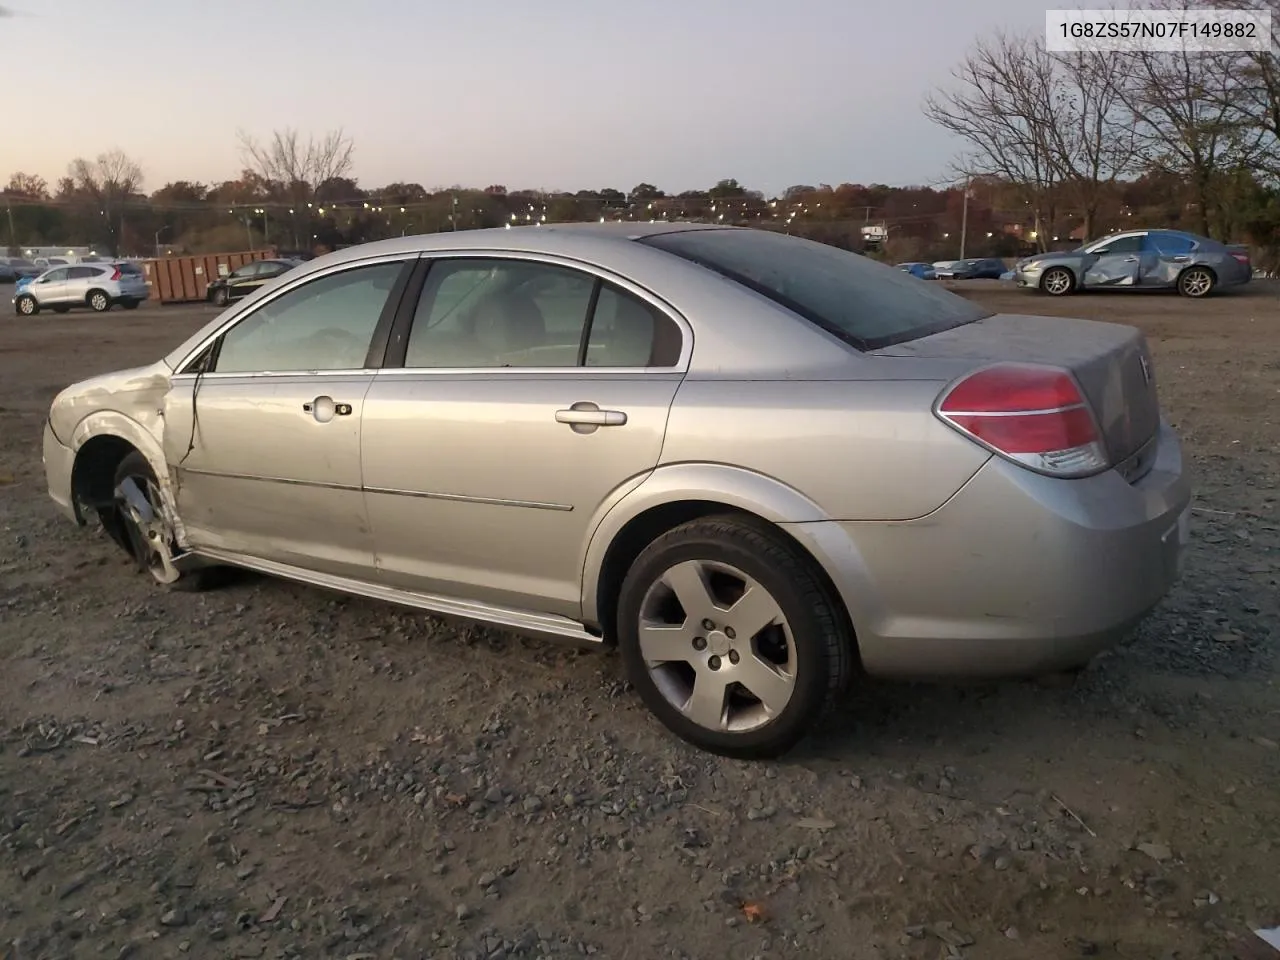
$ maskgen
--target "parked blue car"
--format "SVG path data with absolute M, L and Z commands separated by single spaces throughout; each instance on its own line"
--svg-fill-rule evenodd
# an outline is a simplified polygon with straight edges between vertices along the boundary
M 909 273 L 918 278 L 928 280 L 936 279 L 936 275 L 934 267 L 930 263 L 918 262 L 904 262 L 896 265 L 898 269 L 902 270 Z

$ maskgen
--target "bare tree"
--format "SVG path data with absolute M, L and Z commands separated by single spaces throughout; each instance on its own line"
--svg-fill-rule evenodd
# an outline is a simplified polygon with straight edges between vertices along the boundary
M 983 174 L 998 176 L 1016 187 L 1032 207 L 1038 244 L 1044 249 L 1049 231 L 1043 228 L 1054 219 L 1054 196 L 1062 166 L 1054 158 L 1055 137 L 1053 105 L 1058 102 L 1056 64 L 1042 44 L 1026 37 L 998 33 L 992 40 L 980 40 L 953 74 L 958 84 L 929 93 L 924 100 L 924 115 L 967 142 L 967 153 L 957 164 L 966 177 Z
M 113 256 L 119 256 L 120 239 L 124 229 L 124 204 L 141 190 L 143 183 L 143 173 L 140 165 L 120 149 L 113 149 L 100 155 L 93 162 L 83 158 L 73 159 L 68 171 L 75 189 L 96 201 L 108 228 L 110 249 Z
M 10 176 L 5 192 L 34 199 L 48 199 L 49 191 L 47 182 L 40 176 L 19 171 Z
M 1259 136 L 1254 163 L 1257 170 L 1275 180 L 1280 180 L 1280 0 L 1199 0 L 1198 6 L 1271 13 L 1271 46 L 1267 51 L 1244 51 L 1238 54 L 1234 66 L 1236 83 L 1229 92 L 1234 98 L 1233 102 L 1224 105 L 1238 110 Z
M 1257 157 L 1260 144 L 1259 130 L 1251 124 L 1248 115 L 1242 111 L 1237 55 L 1187 51 L 1163 52 L 1136 49 L 1113 55 L 1123 60 L 1126 77 L 1120 95 L 1133 118 L 1138 156 L 1145 167 L 1179 176 L 1188 182 L 1195 205 L 1198 231 L 1209 236 L 1216 203 L 1215 185 L 1222 176 L 1245 168 Z
M 1138 157 L 1136 131 L 1123 97 L 1126 73 L 1121 59 L 1102 51 L 1053 54 L 1055 78 L 1051 88 L 1055 100 L 1042 106 L 1050 118 L 1050 161 L 1055 166 L 1066 196 L 1079 206 L 1083 219 L 1084 239 L 1092 238 L 1099 208 L 1118 180 L 1134 171 Z
M 319 139 L 309 136 L 304 143 L 295 129 L 274 130 L 269 142 L 261 144 L 242 130 L 239 134 L 243 163 L 265 180 L 274 182 L 294 200 L 303 200 L 312 195 L 322 183 L 346 175 L 352 167 L 353 141 L 339 128 L 325 134 Z

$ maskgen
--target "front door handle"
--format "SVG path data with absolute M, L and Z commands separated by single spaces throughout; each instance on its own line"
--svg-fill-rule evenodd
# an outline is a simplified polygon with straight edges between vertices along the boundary
M 1128 263 L 1133 262 L 1138 262 L 1139 257 L 1135 256 L 1129 256 L 1124 259 L 1124 262 Z
M 304 402 L 302 408 L 304 412 L 311 413 L 315 420 L 319 422 L 330 422 L 334 416 L 347 416 L 352 414 L 353 410 L 352 406 L 347 403 L 335 402 L 330 396 L 320 396 L 309 402 Z
M 600 409 L 596 404 L 589 402 L 576 402 L 566 409 L 556 410 L 555 417 L 557 422 L 570 425 L 577 432 L 591 432 L 601 426 L 617 426 L 626 425 L 627 415 L 621 411 Z

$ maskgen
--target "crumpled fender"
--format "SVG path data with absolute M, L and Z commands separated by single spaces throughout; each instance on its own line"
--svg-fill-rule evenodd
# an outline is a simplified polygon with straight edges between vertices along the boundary
M 113 436 L 129 442 L 147 459 L 158 479 L 162 494 L 166 499 L 175 522 L 175 536 L 179 545 L 185 547 L 187 543 L 185 529 L 176 510 L 176 494 L 160 440 L 136 420 L 123 413 L 113 410 L 100 410 L 89 414 L 77 424 L 70 439 L 70 445 L 77 456 L 86 443 L 97 436 Z

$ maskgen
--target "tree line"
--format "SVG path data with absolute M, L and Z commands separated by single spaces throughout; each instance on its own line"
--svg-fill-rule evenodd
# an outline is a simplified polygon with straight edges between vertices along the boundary
M 951 171 L 956 178 L 991 177 L 1007 183 L 1028 209 L 1042 249 L 1064 219 L 1078 219 L 1083 234 L 1092 237 L 1131 183 L 1144 178 L 1166 183 L 1177 224 L 1219 239 L 1245 239 L 1273 251 L 1280 238 L 1280 0 L 1158 3 L 1147 3 L 1145 9 L 1230 7 L 1272 11 L 1272 48 L 1263 52 L 1155 52 L 1147 51 L 1060 53 L 1047 51 L 1044 35 L 998 33 L 980 39 L 953 72 L 952 80 L 924 98 L 924 114 L 962 141 L 963 148 Z

